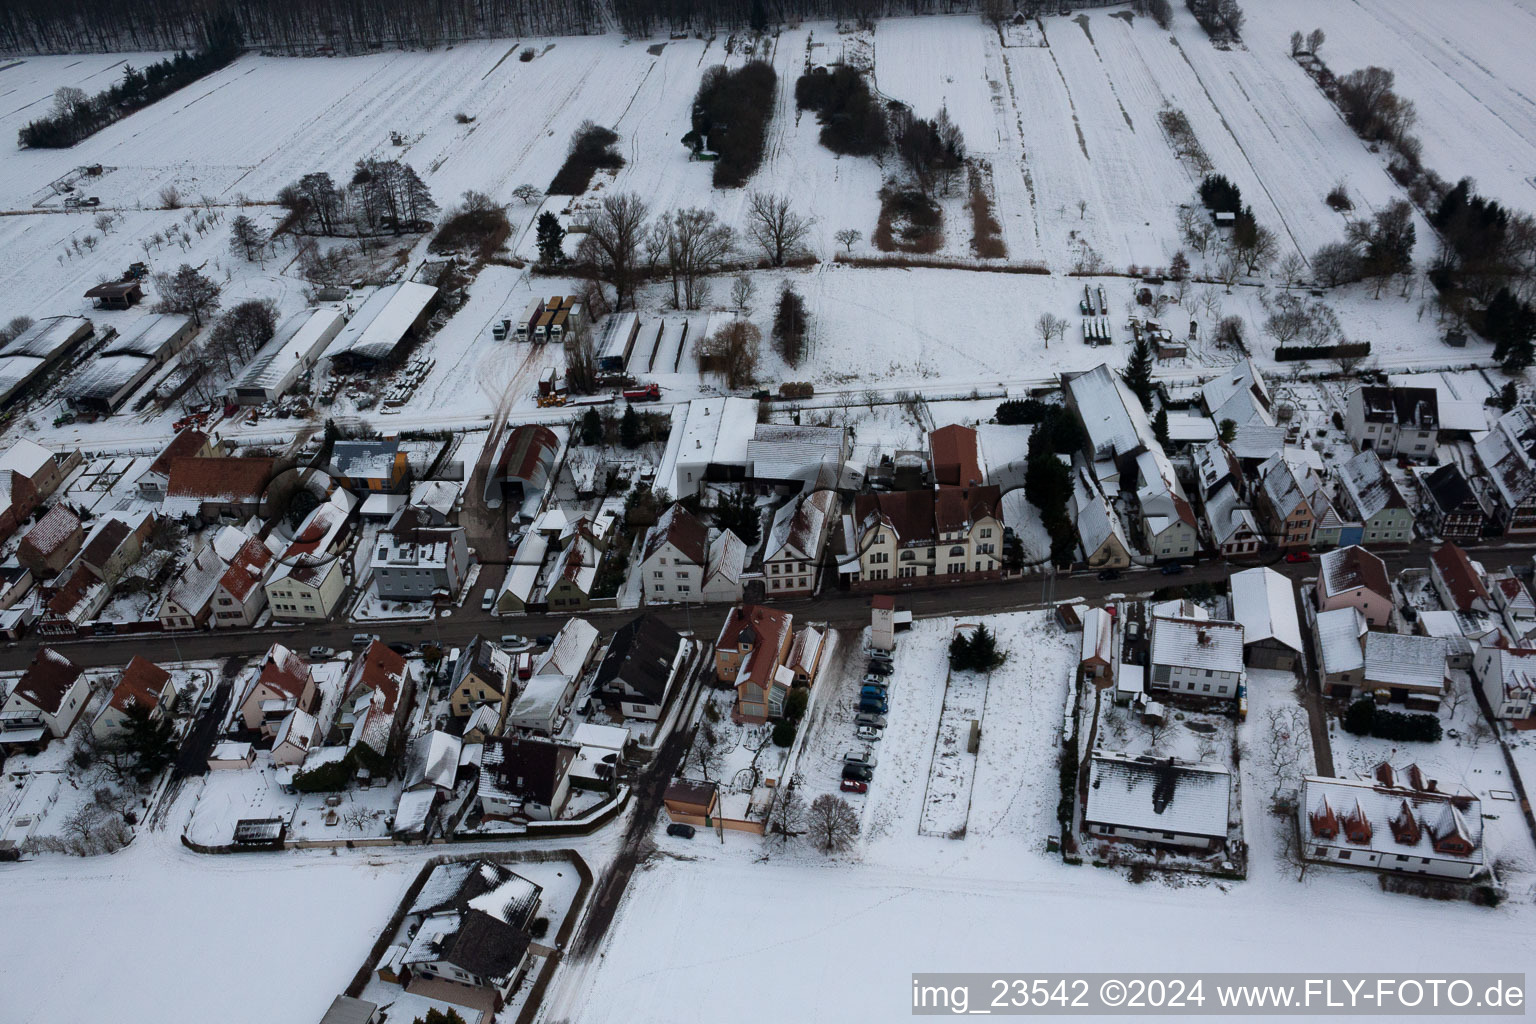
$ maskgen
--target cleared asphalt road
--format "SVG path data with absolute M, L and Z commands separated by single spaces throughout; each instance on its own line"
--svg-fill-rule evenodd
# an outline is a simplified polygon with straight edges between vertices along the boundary
M 80 640 L 32 636 L 8 645 L 0 655 L 0 670 L 25 668 L 40 646 L 53 646 L 85 668 L 125 664 L 135 653 L 156 661 L 221 659 L 234 655 L 257 655 L 278 641 L 302 653 L 315 645 L 347 650 L 356 633 L 378 634 L 385 640 L 460 646 L 476 634 L 533 636 L 556 633 L 568 615 L 494 616 L 473 605 L 473 594 L 464 607 L 430 622 L 361 625 L 338 623 L 269 626 L 258 630 L 138 634 Z M 1094 572 L 1049 576 L 1034 574 L 1018 580 L 896 593 L 897 603 L 919 617 L 959 614 L 981 614 L 1038 607 L 1075 599 L 1098 603 L 1115 596 L 1199 581 L 1218 582 L 1251 563 L 1211 561 L 1168 577 L 1155 570 L 1127 570 L 1118 581 L 1100 581 Z M 839 628 L 867 625 L 870 595 L 833 591 L 816 598 L 772 603 L 806 621 L 824 621 Z M 712 639 L 724 613 L 722 607 L 666 607 L 651 610 L 674 629 Z M 1468 551 L 1491 569 L 1524 562 L 1533 554 L 1530 546 L 1473 547 Z M 1381 554 L 1394 577 L 1405 568 L 1425 568 L 1432 547 L 1428 543 Z M 601 631 L 609 632 L 638 614 L 635 610 L 579 612 Z M 1290 563 L 1283 560 L 1266 563 L 1295 580 L 1316 576 L 1316 562 Z

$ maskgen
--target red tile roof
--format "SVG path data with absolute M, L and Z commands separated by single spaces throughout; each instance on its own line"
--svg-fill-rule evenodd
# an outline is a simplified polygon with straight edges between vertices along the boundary
M 111 707 L 126 713 L 131 705 L 136 704 L 152 709 L 156 707 L 170 675 L 166 670 L 149 660 L 136 655 L 125 668 L 112 693 L 109 703 Z
M 272 553 L 259 538 L 253 536 L 243 543 L 218 583 L 235 600 L 243 602 L 253 589 L 259 585 L 267 567 L 273 560 Z
M 208 435 L 202 431 L 195 428 L 187 428 L 176 435 L 150 466 L 148 471 L 161 474 L 168 477 L 172 461 L 177 458 L 195 456 L 209 441 Z
M 233 501 L 254 500 L 262 495 L 271 476 L 275 459 L 263 457 L 227 458 L 207 457 L 176 457 L 171 460 L 167 496 L 192 498 L 209 501 Z
M 267 655 L 257 680 L 258 684 L 264 684 L 297 700 L 301 700 L 305 689 L 311 678 L 309 666 L 294 652 L 281 644 L 274 644 Z
M 41 518 L 23 538 L 23 542 L 43 556 L 49 555 L 60 549 L 82 527 L 79 518 L 68 508 L 62 504 L 56 504 Z
M 691 564 L 702 567 L 706 564 L 708 555 L 708 530 L 702 522 L 680 505 L 674 504 L 662 514 L 648 536 L 642 559 L 648 559 L 658 551 L 664 543 L 670 542 Z
M 738 683 L 749 681 L 765 688 L 771 683 L 776 669 L 780 667 L 778 655 L 792 627 L 792 616 L 788 613 L 758 605 L 745 605 L 732 608 L 717 642 L 717 646 L 732 651 L 745 642 L 751 644 L 754 649 L 745 659 L 738 674 Z
M 1438 572 L 1454 602 L 1456 611 L 1471 611 L 1475 602 L 1482 601 L 1485 605 L 1489 599 L 1489 594 L 1464 550 L 1452 542 L 1447 542 L 1431 554 L 1431 561 Z
M 955 486 L 962 487 L 978 485 L 983 482 L 979 462 L 979 448 L 976 430 L 955 423 L 932 431 L 929 435 L 930 450 L 936 483 L 942 487 Z
M 13 695 L 20 695 L 45 713 L 56 714 L 61 707 L 65 696 L 82 674 L 82 669 L 63 655 L 48 647 L 43 647 L 38 652 L 13 691 Z

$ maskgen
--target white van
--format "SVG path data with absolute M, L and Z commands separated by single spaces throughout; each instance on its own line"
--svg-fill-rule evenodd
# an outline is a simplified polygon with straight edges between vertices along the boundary
M 484 592 L 482 599 L 481 606 L 482 611 L 490 611 L 494 608 L 496 601 L 496 593 L 494 588 L 487 588 Z

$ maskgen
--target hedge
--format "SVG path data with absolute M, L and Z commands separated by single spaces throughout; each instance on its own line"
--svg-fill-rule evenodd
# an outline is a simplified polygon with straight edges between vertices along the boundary
M 1347 710 L 1343 722 L 1345 730 L 1356 735 L 1368 734 L 1376 738 L 1397 741 L 1437 742 L 1442 738 L 1442 726 L 1437 716 L 1430 714 L 1412 714 L 1377 707 L 1371 698 L 1363 698 L 1352 703 Z
M 1371 354 L 1371 344 L 1367 342 L 1332 345 L 1278 346 L 1275 351 L 1275 360 L 1280 361 L 1300 361 L 1323 360 L 1339 358 L 1365 358 Z

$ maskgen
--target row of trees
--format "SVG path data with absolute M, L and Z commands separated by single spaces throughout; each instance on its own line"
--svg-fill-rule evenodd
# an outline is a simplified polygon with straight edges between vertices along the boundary
M 1040 509 L 1042 522 L 1051 540 L 1051 559 L 1057 565 L 1069 565 L 1076 545 L 1076 533 L 1067 508 L 1068 499 L 1073 490 L 1070 469 L 1056 456 L 1076 452 L 1081 446 L 1081 431 L 1071 413 L 1060 405 L 1044 405 L 1039 411 L 1040 419 L 1031 432 L 1028 443 L 1024 487 L 1026 498 Z
M 1186 6 L 1211 37 L 1219 42 L 1234 41 L 1240 38 L 1241 30 L 1245 17 L 1244 13 L 1236 0 L 1186 0 Z
M 122 80 L 91 97 L 78 87 L 61 87 L 55 92 L 53 113 L 30 122 L 19 130 L 19 146 L 35 148 L 67 148 L 116 121 L 229 64 L 241 53 L 242 42 L 238 25 L 228 15 L 210 19 L 205 42 L 194 54 L 182 49 L 173 56 L 150 64 L 141 70 L 125 64 Z
M 428 187 L 411 166 L 396 159 L 385 160 L 366 158 L 357 161 L 351 178 L 345 187 L 339 187 L 328 172 L 314 172 L 279 190 L 278 204 L 288 211 L 291 227 L 302 232 L 328 236 L 388 232 L 398 235 L 409 230 L 425 230 L 438 208 Z
M 644 279 L 665 273 L 672 280 L 674 305 L 680 308 L 700 308 L 707 295 L 707 278 L 739 250 L 736 230 L 721 222 L 713 211 L 695 208 L 673 211 L 652 218 L 646 202 L 630 192 L 606 195 L 590 215 L 575 259 L 597 284 L 613 288 L 613 309 L 623 309 L 632 302 L 635 288 Z M 770 266 L 783 266 L 800 253 L 814 220 L 797 214 L 787 196 L 755 191 L 747 198 L 745 238 Z M 548 257 L 556 252 L 554 228 L 547 228 Z M 540 224 L 541 258 L 546 257 L 546 225 Z
M 707 145 L 716 155 L 712 184 L 721 188 L 742 186 L 760 165 L 766 141 L 767 127 L 774 108 L 773 99 L 778 77 L 767 61 L 753 60 L 733 70 L 721 65 L 712 66 L 704 73 L 693 104 L 690 131 L 681 139 L 697 156 Z

